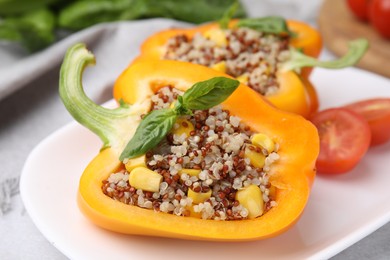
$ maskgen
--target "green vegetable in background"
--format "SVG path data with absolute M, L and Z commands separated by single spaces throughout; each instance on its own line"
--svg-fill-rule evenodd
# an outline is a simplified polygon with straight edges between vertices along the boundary
M 193 23 L 201 23 L 220 19 L 226 11 L 237 0 L 75 0 L 71 1 L 63 0 L 0 0 L 0 40 L 20 42 L 27 49 L 32 52 L 45 48 L 56 40 L 56 30 L 61 29 L 69 30 L 72 32 L 86 28 L 102 22 L 108 22 L 140 19 L 156 17 L 162 17 L 175 19 Z M 241 4 L 237 1 L 238 3 L 235 17 L 245 17 L 245 12 Z
M 95 0 L 83 0 L 81 1 L 76 1 L 70 4 L 60 11 L 58 19 L 58 23 L 60 27 L 73 30 L 78 30 L 83 29 L 98 23 L 122 20 L 125 20 L 121 18 L 123 12 L 129 9 L 133 10 L 136 0 L 103 0 L 99 1 Z M 131 18 L 127 20 L 132 20 L 138 18 L 137 16 Z
M 41 49 L 49 45 L 54 42 L 55 38 L 53 32 L 55 24 L 55 19 L 54 14 L 49 10 L 45 8 L 41 9 L 38 9 L 20 16 L 12 16 L 0 21 L 0 39 L 19 42 L 24 46 L 31 52 Z
M 0 0 L 0 16 L 13 15 L 17 15 L 19 14 L 31 12 L 32 10 L 42 8 L 47 6 L 52 3 L 59 2 L 59 0 Z
M 145 7 L 148 11 L 148 13 L 144 15 L 147 17 L 154 17 L 158 16 L 178 19 L 179 20 L 195 23 L 200 23 L 217 20 L 221 18 L 226 10 L 237 0 L 167 0 L 163 1 L 159 0 L 140 0 L 140 2 L 143 2 Z M 245 12 L 241 4 L 239 4 L 236 11 L 235 17 L 245 17 Z
M 235 0 L 103 0 L 99 1 L 95 0 L 84 0 L 75 2 L 62 10 L 59 15 L 59 25 L 64 28 L 75 29 L 82 29 L 92 25 L 98 22 L 105 22 L 121 20 L 129 20 L 156 17 L 162 17 L 171 18 L 194 23 L 199 23 L 219 19 Z M 245 13 L 241 5 L 237 5 L 236 17 L 243 17 Z

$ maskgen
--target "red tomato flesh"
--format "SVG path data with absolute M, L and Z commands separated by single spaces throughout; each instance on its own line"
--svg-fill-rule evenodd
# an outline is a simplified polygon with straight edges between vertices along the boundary
M 390 0 L 372 0 L 370 1 L 369 10 L 369 16 L 370 22 L 375 29 L 379 32 L 379 34 L 386 38 L 390 38 Z
M 365 154 L 369 147 L 371 136 L 370 128 L 367 122 L 363 117 L 356 113 L 344 108 L 331 108 L 317 113 L 312 119 L 313 124 L 317 127 L 320 139 L 320 153 L 316 163 L 317 171 L 322 173 L 337 174 L 348 172 L 354 168 Z
M 367 121 L 370 127 L 371 131 L 371 146 L 379 145 L 388 142 L 390 139 L 390 98 L 376 98 L 355 102 L 344 107 L 349 109 L 363 116 Z
M 364 21 L 367 21 L 368 19 L 368 8 L 369 0 L 347 0 L 347 3 L 349 8 L 356 17 Z

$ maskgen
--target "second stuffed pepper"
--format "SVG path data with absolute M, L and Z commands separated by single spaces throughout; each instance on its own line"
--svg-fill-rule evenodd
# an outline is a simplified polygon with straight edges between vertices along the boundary
M 294 21 L 287 21 L 279 17 L 265 17 L 236 20 L 232 20 L 224 25 L 220 23 L 212 23 L 191 28 L 175 29 L 169 29 L 150 36 L 141 47 L 141 53 L 134 63 L 144 60 L 157 59 L 175 60 L 200 64 L 227 73 L 266 97 L 272 103 L 279 108 L 308 117 L 318 109 L 318 98 L 315 90 L 308 78 L 312 67 L 317 66 L 331 68 L 342 68 L 356 63 L 364 53 L 367 46 L 367 41 L 362 40 L 352 43 L 350 52 L 343 59 L 336 61 L 320 62 L 315 59 L 320 53 L 322 45 L 320 34 L 310 26 L 302 22 Z

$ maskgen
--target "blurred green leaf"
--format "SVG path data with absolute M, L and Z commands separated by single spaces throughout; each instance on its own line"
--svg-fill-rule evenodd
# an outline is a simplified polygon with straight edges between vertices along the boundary
M 83 29 L 99 23 L 126 20 L 130 20 L 159 17 L 169 18 L 198 24 L 203 22 L 214 21 L 221 19 L 226 11 L 237 0 L 0 0 L 0 40 L 13 41 L 19 42 L 32 52 L 46 47 L 56 40 L 55 32 L 60 32 L 64 29 L 75 31 Z M 237 9 L 234 17 L 245 17 L 246 13 L 242 5 L 238 2 Z
M 30 51 L 33 52 L 48 46 L 55 40 L 54 34 L 55 20 L 54 14 L 50 10 L 43 8 L 44 9 L 39 9 L 20 16 L 10 16 L 1 21 L 0 22 L 0 39 L 11 41 L 18 41 Z
M 30 12 L 33 10 L 42 8 L 47 6 L 47 5 L 55 3 L 60 1 L 62 0 L 0 0 L 0 16 L 15 15 Z
M 61 10 L 59 14 L 58 21 L 59 27 L 68 29 L 77 30 L 83 29 L 99 23 L 114 21 L 120 20 L 119 16 L 120 17 L 124 10 L 131 8 L 134 4 L 135 0 L 85 0 L 81 1 L 77 1 L 67 6 Z
M 160 17 L 171 18 L 193 23 L 201 23 L 220 19 L 228 8 L 236 1 L 234 0 L 147 0 L 81 0 L 69 5 L 60 12 L 59 17 L 59 23 L 60 27 L 76 30 L 79 30 L 88 27 L 97 23 L 124 20 L 131 20 L 145 18 Z M 237 9 L 235 17 L 245 17 L 245 11 L 241 4 L 237 4 Z

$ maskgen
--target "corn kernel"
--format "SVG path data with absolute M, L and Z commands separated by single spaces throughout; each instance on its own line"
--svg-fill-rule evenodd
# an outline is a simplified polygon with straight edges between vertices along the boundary
M 180 170 L 179 170 L 178 174 L 180 175 L 184 173 L 188 174 L 190 176 L 195 176 L 197 177 L 201 171 L 200 169 L 188 169 L 184 168 Z
M 263 153 L 259 153 L 255 151 L 253 151 L 248 148 L 245 149 L 245 155 L 244 153 L 245 158 L 249 158 L 251 164 L 255 167 L 259 168 L 263 168 L 263 167 L 265 163 L 265 156 Z
M 143 155 L 138 157 L 130 159 L 126 162 L 125 167 L 128 172 L 131 172 L 134 168 L 139 167 L 146 167 L 146 159 L 145 155 Z
M 193 204 L 198 204 L 203 202 L 211 197 L 212 192 L 210 189 L 209 191 L 204 193 L 200 192 L 199 193 L 192 190 L 193 189 L 188 189 L 188 197 L 192 199 L 193 200 Z
M 253 136 L 251 140 L 254 145 L 265 149 L 270 153 L 274 151 L 275 145 L 272 139 L 268 136 L 264 134 L 259 133 L 254 135 Z
M 222 62 L 219 62 L 215 64 L 212 66 L 211 67 L 212 69 L 223 72 L 226 72 L 226 62 L 224 61 L 220 61 Z
M 190 121 L 184 118 L 180 118 L 178 119 L 177 119 L 174 127 L 172 133 L 176 135 L 180 136 L 184 133 L 187 137 L 190 136 L 191 131 L 195 130 L 193 125 Z
M 248 84 L 249 79 L 248 75 L 244 74 L 241 75 L 237 77 L 236 76 L 236 81 L 237 79 L 240 83 L 244 84 Z
M 216 45 L 220 47 L 222 46 L 226 46 L 227 45 L 227 41 L 225 32 L 224 31 L 220 29 L 219 29 L 216 28 L 205 31 L 203 36 L 208 39 L 214 42 L 215 42 Z
M 137 189 L 141 189 L 145 191 L 155 192 L 159 192 L 159 188 L 160 184 L 162 181 L 163 176 L 155 172 L 144 167 L 136 167 L 130 172 L 129 179 L 129 184 L 135 188 Z
M 236 196 L 236 200 L 238 200 L 242 206 L 246 208 L 248 211 L 248 218 L 252 219 L 262 215 L 264 210 L 264 203 L 262 193 L 259 187 L 255 185 L 252 184 L 241 190 L 237 191 Z
M 189 216 L 191 217 L 198 218 L 202 218 L 202 216 L 201 212 L 195 212 L 194 207 L 193 205 L 189 205 L 191 206 L 187 206 L 186 208 L 189 212 Z

